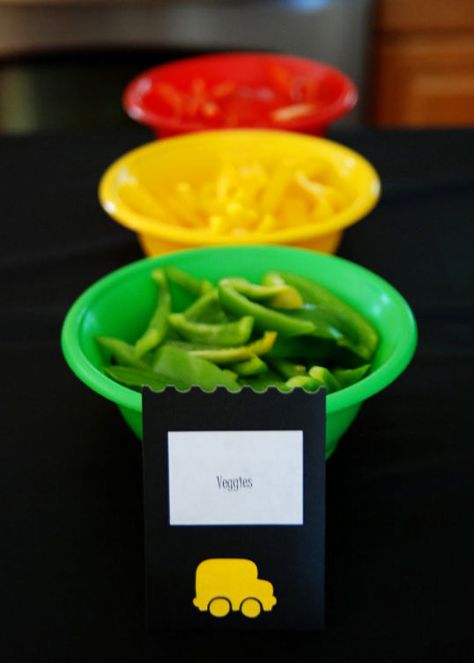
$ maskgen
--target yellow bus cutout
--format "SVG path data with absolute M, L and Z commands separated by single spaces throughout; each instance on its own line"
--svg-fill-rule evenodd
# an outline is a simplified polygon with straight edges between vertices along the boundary
M 246 559 L 221 559 L 217 558 L 204 560 L 197 566 L 195 580 L 196 595 L 192 603 L 201 611 L 209 611 L 212 616 L 219 618 L 227 616 L 230 611 L 240 611 L 246 618 L 257 618 L 262 611 L 271 611 L 277 601 L 273 593 L 273 586 L 271 582 L 258 578 L 258 567 L 253 561 Z

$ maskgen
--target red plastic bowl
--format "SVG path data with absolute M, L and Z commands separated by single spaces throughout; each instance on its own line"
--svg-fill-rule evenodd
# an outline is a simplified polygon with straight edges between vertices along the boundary
M 156 67 L 142 73 L 130 82 L 123 95 L 123 106 L 131 118 L 150 127 L 160 137 L 203 130 L 238 127 L 279 129 L 319 135 L 323 135 L 330 123 L 348 113 L 357 103 L 357 90 L 352 81 L 338 70 L 322 63 L 294 56 L 250 52 L 246 53 L 225 53 L 187 58 Z

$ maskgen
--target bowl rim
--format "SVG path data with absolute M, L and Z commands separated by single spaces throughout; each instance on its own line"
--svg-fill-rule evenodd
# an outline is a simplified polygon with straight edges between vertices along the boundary
M 67 313 L 61 329 L 61 346 L 65 359 L 73 373 L 94 391 L 120 406 L 137 412 L 141 411 L 141 393 L 120 385 L 91 364 L 82 347 L 79 337 L 86 315 L 95 302 L 102 297 L 104 292 L 114 288 L 132 274 L 150 270 L 154 264 L 164 264 L 191 253 L 209 253 L 211 258 L 213 253 L 238 249 L 255 251 L 268 250 L 281 253 L 294 252 L 313 255 L 322 265 L 335 261 L 346 268 L 368 280 L 379 290 L 392 299 L 397 309 L 399 338 L 394 350 L 386 362 L 358 382 L 351 386 L 327 396 L 327 415 L 361 404 L 365 400 L 384 389 L 402 373 L 410 362 L 416 349 L 418 335 L 416 322 L 410 306 L 401 294 L 390 284 L 381 277 L 358 264 L 336 256 L 294 247 L 280 247 L 272 245 L 258 245 L 250 247 L 207 247 L 182 251 L 138 260 L 117 269 L 106 275 L 87 288 L 75 301 Z
M 352 79 L 338 68 L 319 60 L 282 53 L 250 51 L 223 51 L 218 53 L 198 55 L 171 61 L 148 68 L 130 80 L 124 89 L 122 96 L 122 106 L 130 118 L 157 131 L 163 130 L 173 132 L 188 132 L 204 130 L 210 126 L 202 122 L 185 121 L 155 112 L 143 104 L 143 98 L 151 79 L 156 80 L 162 73 L 185 71 L 188 65 L 214 63 L 220 60 L 230 63 L 245 59 L 252 58 L 260 61 L 271 60 L 284 66 L 286 61 L 296 65 L 310 66 L 314 71 L 335 77 L 342 87 L 341 93 L 330 103 L 318 109 L 310 116 L 293 120 L 284 126 L 293 131 L 306 131 L 323 127 L 350 112 L 356 105 L 359 97 L 357 87 Z M 269 124 L 264 126 L 277 128 L 275 124 Z
M 98 198 L 103 209 L 120 224 L 142 235 L 148 235 L 174 242 L 182 246 L 221 246 L 259 244 L 288 244 L 309 240 L 339 231 L 356 223 L 366 216 L 375 206 L 381 196 L 381 183 L 379 175 L 370 162 L 357 152 L 337 142 L 324 138 L 271 129 L 218 129 L 220 130 L 198 132 L 152 141 L 126 152 L 107 167 L 100 179 L 98 187 Z M 361 194 L 348 206 L 328 219 L 312 223 L 267 233 L 254 232 L 238 237 L 230 235 L 216 235 L 201 229 L 197 230 L 190 228 L 168 224 L 130 209 L 118 194 L 115 186 L 122 170 L 150 153 L 158 151 L 166 155 L 167 151 L 180 150 L 184 146 L 196 147 L 209 141 L 230 140 L 265 140 L 277 136 L 296 143 L 302 143 L 322 146 L 326 154 L 338 155 L 351 160 L 361 167 L 367 186 L 366 191 Z

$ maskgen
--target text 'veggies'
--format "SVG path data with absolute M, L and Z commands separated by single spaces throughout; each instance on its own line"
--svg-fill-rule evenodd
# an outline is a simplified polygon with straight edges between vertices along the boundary
M 172 431 L 168 433 L 169 487 L 169 513 L 171 525 L 220 525 L 230 524 L 253 525 L 303 525 L 303 432 L 297 430 L 281 431 Z

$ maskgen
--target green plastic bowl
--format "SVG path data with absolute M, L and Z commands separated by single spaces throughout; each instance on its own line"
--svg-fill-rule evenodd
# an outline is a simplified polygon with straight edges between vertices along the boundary
M 297 248 L 277 246 L 249 246 L 245 247 L 213 247 L 193 249 L 138 261 L 117 270 L 96 282 L 79 297 L 68 312 L 62 330 L 62 348 L 67 362 L 76 376 L 97 393 L 114 402 L 133 431 L 142 438 L 142 402 L 140 393 L 120 385 L 105 375 L 101 370 L 104 360 L 95 341 L 96 336 L 115 336 L 131 342 L 141 334 L 156 304 L 156 289 L 149 273 L 156 267 L 172 264 L 198 277 L 213 281 L 226 276 L 240 276 L 257 281 L 269 270 L 283 270 L 307 277 L 325 286 L 350 304 L 362 314 L 376 327 L 381 339 L 370 374 L 359 382 L 327 397 L 327 425 L 326 458 L 333 453 L 340 438 L 352 423 L 364 401 L 384 388 L 397 378 L 410 362 L 416 346 L 417 336 L 416 324 L 410 308 L 402 296 L 388 283 L 373 273 L 353 263 L 334 256 Z M 186 303 L 176 291 L 175 302 L 184 307 Z

